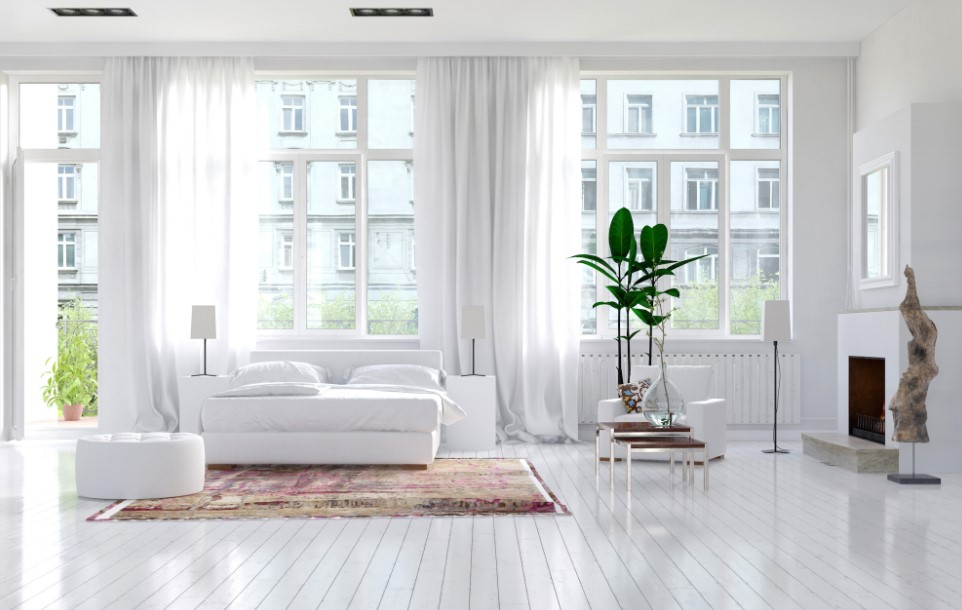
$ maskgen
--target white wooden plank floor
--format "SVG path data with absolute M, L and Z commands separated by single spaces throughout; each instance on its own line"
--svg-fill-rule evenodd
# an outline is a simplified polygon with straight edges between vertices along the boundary
M 711 491 L 703 493 L 699 471 L 693 487 L 669 478 L 666 464 L 635 462 L 632 497 L 625 497 L 625 465 L 617 464 L 615 490 L 609 491 L 606 463 L 597 489 L 591 445 L 505 445 L 490 453 L 442 453 L 441 457 L 527 457 L 573 515 L 440 518 L 87 523 L 84 519 L 107 504 L 76 497 L 73 476 L 74 442 L 34 441 L 0 445 L 0 610 L 11 608 L 437 608 L 441 609 L 698 608 L 962 608 L 962 475 L 947 475 L 939 488 L 898 487 L 879 475 L 849 473 L 802 455 L 798 444 L 784 443 L 794 452 L 776 457 L 760 453 L 765 443 L 731 442 L 725 459 L 711 464 Z

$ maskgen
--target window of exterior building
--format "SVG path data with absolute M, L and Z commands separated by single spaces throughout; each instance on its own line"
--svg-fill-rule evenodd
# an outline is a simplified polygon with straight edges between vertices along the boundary
M 757 168 L 757 209 L 777 210 L 779 207 L 779 170 L 776 168 Z
M 591 140 L 582 136 L 581 251 L 606 255 L 608 223 L 619 208 L 630 209 L 638 234 L 644 225 L 666 224 L 670 232 L 667 257 L 676 260 L 698 255 L 707 255 L 662 281 L 680 289 L 680 297 L 671 299 L 671 332 L 675 338 L 709 339 L 760 334 L 762 304 L 767 300 L 785 298 L 789 264 L 784 256 L 788 208 L 787 183 L 788 153 L 780 123 L 788 116 L 784 92 L 788 74 L 761 75 L 751 78 L 723 74 L 646 76 L 591 72 L 582 74 L 581 95 L 594 94 L 598 122 L 603 126 Z M 617 325 L 610 307 L 591 308 L 594 302 L 609 300 L 608 281 L 586 268 L 582 270 L 581 333 L 609 338 L 617 333 Z M 589 190 L 587 175 L 593 178 L 595 205 L 589 209 L 586 201 Z
M 71 164 L 60 164 L 58 167 L 58 201 L 65 203 L 74 203 L 78 200 L 79 182 L 79 166 Z
M 719 100 L 717 95 L 685 95 L 685 101 L 686 109 L 685 130 L 687 134 L 717 134 L 718 130 Z
M 294 258 L 293 251 L 293 235 L 286 233 L 280 235 L 279 269 L 289 270 L 293 268 L 293 262 Z
M 281 112 L 282 122 L 281 131 L 286 132 L 302 132 L 306 131 L 305 120 L 305 97 L 300 95 L 285 95 L 281 97 Z
M 652 188 L 652 171 L 647 168 L 629 167 L 625 169 L 625 181 L 626 203 L 625 207 L 633 211 L 653 211 Z
M 354 163 L 342 163 L 338 165 L 338 200 L 345 202 L 355 202 L 356 173 L 356 167 Z
M 718 170 L 697 168 L 685 168 L 685 196 L 686 210 L 717 210 Z
M 355 270 L 355 256 L 356 250 L 355 233 L 351 232 L 341 232 L 337 234 L 337 245 L 338 269 L 345 270 Z
M 352 133 L 357 131 L 357 96 L 339 96 L 339 132 Z
M 640 95 L 626 94 L 625 113 L 625 132 L 631 134 L 650 134 L 653 132 L 652 109 L 652 95 Z
M 72 232 L 63 232 L 58 234 L 58 242 L 57 246 L 58 250 L 58 269 L 76 269 L 76 248 L 77 238 L 76 233 Z
M 75 115 L 76 101 L 76 97 L 72 95 L 62 95 L 58 97 L 58 112 L 57 127 L 59 132 L 72 133 L 76 131 Z
M 756 99 L 757 116 L 756 133 L 762 135 L 777 135 L 780 131 L 780 107 L 779 94 L 757 94 Z
M 582 211 L 595 211 L 597 206 L 597 181 L 596 177 L 597 171 L 594 166 L 586 167 L 583 164 L 581 169 L 582 175 Z
M 278 169 L 280 174 L 280 178 L 278 198 L 281 202 L 289 203 L 293 201 L 294 195 L 294 174 L 293 163 L 287 162 L 278 163 Z
M 593 135 L 596 131 L 596 95 L 592 94 L 582 94 L 582 125 L 581 130 L 583 135 Z

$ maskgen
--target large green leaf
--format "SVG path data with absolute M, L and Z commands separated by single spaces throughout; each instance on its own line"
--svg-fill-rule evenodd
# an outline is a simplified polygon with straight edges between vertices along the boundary
M 706 253 L 701 255 L 690 258 L 685 260 L 672 262 L 667 268 L 669 270 L 674 270 L 692 262 L 710 255 Z
M 634 240 L 634 228 L 633 219 L 630 211 L 625 208 L 621 208 L 614 215 L 610 223 L 609 230 L 609 245 L 610 253 L 612 258 L 627 258 L 631 251 L 631 245 Z
M 582 264 L 591 268 L 617 284 L 620 283 L 616 276 L 611 274 L 610 272 L 590 261 L 580 260 L 576 263 Z
M 664 254 L 668 241 L 668 230 L 665 224 L 657 224 L 653 226 L 647 225 L 641 230 L 640 243 L 643 259 L 650 264 L 658 264 Z

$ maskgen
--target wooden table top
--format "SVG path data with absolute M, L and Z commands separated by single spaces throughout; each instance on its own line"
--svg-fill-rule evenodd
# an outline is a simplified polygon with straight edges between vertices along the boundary
M 681 436 L 649 436 L 647 437 L 617 440 L 618 442 L 626 445 L 634 449 L 648 448 L 655 449 L 680 449 L 705 448 L 705 442 L 697 439 Z

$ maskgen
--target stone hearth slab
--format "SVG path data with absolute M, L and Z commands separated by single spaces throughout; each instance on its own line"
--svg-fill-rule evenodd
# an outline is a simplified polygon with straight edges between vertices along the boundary
M 825 462 L 859 473 L 899 473 L 899 450 L 858 438 L 835 433 L 803 433 L 802 437 L 804 454 Z

